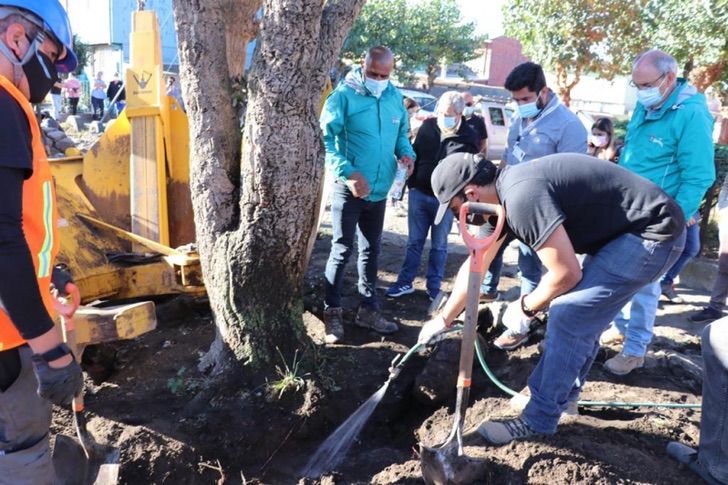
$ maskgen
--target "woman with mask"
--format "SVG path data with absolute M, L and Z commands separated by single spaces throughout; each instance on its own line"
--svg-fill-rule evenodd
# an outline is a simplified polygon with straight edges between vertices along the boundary
M 436 117 L 424 121 L 418 131 L 413 145 L 417 158 L 413 172 L 408 181 L 409 192 L 408 205 L 408 240 L 404 261 L 396 282 L 387 290 L 386 295 L 393 298 L 414 292 L 413 282 L 420 264 L 423 248 L 429 232 L 431 236 L 431 245 L 426 280 L 427 296 L 432 300 L 439 294 L 447 257 L 447 238 L 454 218 L 448 213 L 438 225 L 434 222 L 439 203 L 433 193 L 430 178 L 436 166 L 447 156 L 454 153 L 463 152 L 475 154 L 480 151 L 480 142 L 476 133 L 465 121 L 463 117 L 465 102 L 461 94 L 455 91 L 448 91 L 441 96 L 435 109 Z
M 614 137 L 614 130 L 612 122 L 609 118 L 602 117 L 595 121 L 591 128 L 591 133 L 588 140 L 587 151 L 588 154 L 600 159 L 616 163 L 618 159 L 618 154 L 615 148 Z

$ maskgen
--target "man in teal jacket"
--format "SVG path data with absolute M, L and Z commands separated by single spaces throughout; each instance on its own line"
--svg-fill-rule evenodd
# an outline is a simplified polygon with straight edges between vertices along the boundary
M 380 46 L 370 49 L 361 68 L 355 68 L 333 92 L 326 101 L 320 118 L 326 154 L 326 164 L 335 179 L 331 203 L 332 225 L 332 245 L 325 271 L 326 285 L 324 319 L 327 343 L 335 343 L 343 337 L 341 294 L 345 266 L 352 252 L 356 233 L 358 248 L 358 289 L 361 301 L 354 323 L 384 334 L 396 332 L 398 325 L 381 317 L 375 285 L 387 194 L 393 182 L 397 167 L 397 159 L 411 170 L 415 155 L 408 138 L 409 124 L 401 93 L 388 81 L 394 65 L 393 55 L 388 48 Z
M 693 221 L 705 193 L 715 180 L 714 151 L 711 137 L 713 121 L 707 106 L 705 96 L 681 78 L 677 78 L 677 63 L 674 58 L 659 50 L 650 50 L 638 57 L 633 66 L 632 83 L 637 89 L 638 104 L 628 125 L 624 149 L 620 158 L 619 164 L 657 184 L 680 205 L 689 224 Z M 618 375 L 624 375 L 643 365 L 647 347 L 652 337 L 654 321 L 661 291 L 658 280 L 641 289 L 614 320 L 614 325 L 602 335 L 602 344 L 624 341 L 622 352 L 605 363 L 606 369 Z

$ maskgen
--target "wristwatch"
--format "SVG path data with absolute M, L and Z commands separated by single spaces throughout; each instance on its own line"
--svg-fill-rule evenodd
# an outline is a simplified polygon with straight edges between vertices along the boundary
M 525 296 L 527 295 L 523 295 L 520 300 L 521 305 L 521 309 L 524 314 L 525 315 L 530 318 L 532 318 L 536 316 L 538 312 L 538 310 L 533 310 L 527 307 L 525 303 Z
M 66 343 L 60 343 L 60 344 L 44 353 L 39 355 L 46 363 L 51 362 L 70 354 L 73 358 L 73 353 Z

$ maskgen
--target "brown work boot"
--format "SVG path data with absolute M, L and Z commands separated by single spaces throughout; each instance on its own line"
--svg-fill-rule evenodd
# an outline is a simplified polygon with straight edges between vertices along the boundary
M 336 343 L 342 339 L 344 335 L 343 320 L 343 311 L 341 307 L 330 307 L 324 310 L 324 315 L 325 335 L 324 342 L 328 344 L 332 344 Z
M 369 328 L 381 334 L 390 334 L 396 332 L 398 328 L 397 324 L 384 318 L 378 310 L 367 306 L 360 306 L 355 317 L 355 324 L 360 327 Z
M 619 353 L 614 357 L 608 360 L 604 363 L 604 367 L 610 372 L 617 375 L 627 375 L 634 369 L 642 367 L 644 364 L 644 357 L 628 355 L 623 353 Z
M 479 302 L 482 303 L 487 303 L 495 301 L 497 301 L 499 297 L 499 292 L 497 291 L 492 291 L 494 292 L 489 292 L 485 293 L 481 292 L 479 295 Z
M 612 326 L 601 334 L 599 341 L 600 345 L 605 346 L 619 345 L 623 344 L 624 340 L 624 335 L 618 330 L 616 326 L 612 325 Z

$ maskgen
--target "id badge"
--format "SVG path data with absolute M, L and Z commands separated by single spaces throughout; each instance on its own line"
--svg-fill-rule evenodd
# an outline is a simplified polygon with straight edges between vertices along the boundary
M 513 150 L 513 154 L 516 159 L 519 161 L 517 162 L 522 162 L 524 157 L 525 157 L 525 152 L 521 149 L 519 145 L 516 145 Z

